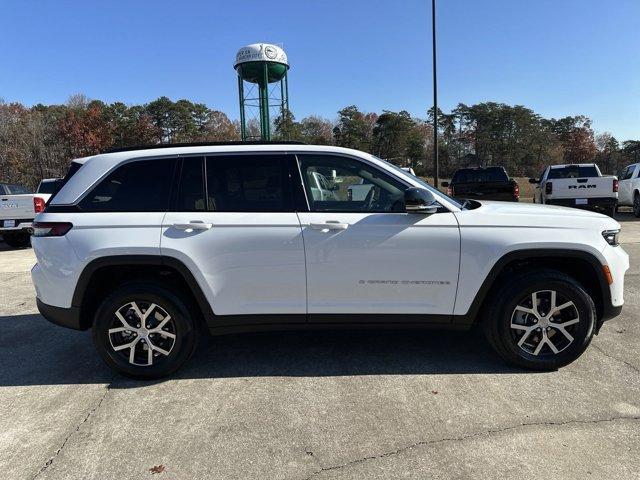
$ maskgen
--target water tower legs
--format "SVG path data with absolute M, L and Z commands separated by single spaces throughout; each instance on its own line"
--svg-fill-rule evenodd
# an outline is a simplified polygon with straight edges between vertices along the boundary
M 271 140 L 269 106 L 269 85 L 268 68 L 266 63 L 264 62 L 261 82 L 259 84 L 259 99 L 261 119 L 261 132 L 262 140 L 268 141 Z
M 238 90 L 239 94 L 240 114 L 241 141 L 246 141 L 247 137 L 245 117 L 245 112 L 244 89 L 244 83 L 242 77 L 238 75 Z

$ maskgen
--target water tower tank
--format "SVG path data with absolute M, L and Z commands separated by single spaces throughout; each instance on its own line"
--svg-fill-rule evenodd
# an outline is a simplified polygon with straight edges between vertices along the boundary
M 251 44 L 240 49 L 237 54 L 234 66 L 240 76 L 247 82 L 259 84 L 264 81 L 264 71 L 267 70 L 267 79 L 268 83 L 280 81 L 285 75 L 289 67 L 286 53 L 278 46 L 270 44 Z
M 282 114 L 288 107 L 288 92 L 287 73 L 289 66 L 287 56 L 283 49 L 277 45 L 262 43 L 258 43 L 245 46 L 238 51 L 234 65 L 238 75 L 240 106 L 241 133 L 243 140 L 251 139 L 246 126 L 246 112 L 252 108 L 257 108 L 259 113 L 260 131 L 260 140 L 271 140 L 270 109 L 278 108 Z M 258 98 L 245 97 L 244 81 L 258 86 Z M 278 89 L 269 85 L 280 81 L 280 97 L 275 96 Z

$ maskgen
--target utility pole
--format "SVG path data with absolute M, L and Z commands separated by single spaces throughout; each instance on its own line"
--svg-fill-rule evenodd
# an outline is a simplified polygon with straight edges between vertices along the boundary
M 439 189 L 439 166 L 438 143 L 438 117 L 437 88 L 437 81 L 436 36 L 436 0 L 432 0 L 432 27 L 433 71 L 433 102 L 434 116 L 433 121 L 434 143 L 434 186 Z

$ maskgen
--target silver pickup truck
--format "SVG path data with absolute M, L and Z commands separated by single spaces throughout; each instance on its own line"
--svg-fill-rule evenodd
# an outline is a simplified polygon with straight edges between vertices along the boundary
M 45 205 L 51 195 L 47 193 L 31 193 L 27 188 L 20 185 L 6 184 L 0 184 L 0 234 L 7 245 L 15 248 L 28 246 L 30 242 L 30 238 L 32 223 L 36 215 L 44 210 Z

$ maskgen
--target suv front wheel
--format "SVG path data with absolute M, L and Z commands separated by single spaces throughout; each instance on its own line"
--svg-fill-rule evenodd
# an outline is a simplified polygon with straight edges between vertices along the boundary
M 485 333 L 488 340 L 497 353 L 510 363 L 526 368 L 538 370 L 554 370 L 575 361 L 585 350 L 593 337 L 596 318 L 596 310 L 593 300 L 578 282 L 563 273 L 551 270 L 545 270 L 522 275 L 498 289 L 483 321 Z
M 95 316 L 92 333 L 97 350 L 108 365 L 115 370 L 124 375 L 136 378 L 147 379 L 159 378 L 173 373 L 185 363 L 194 353 L 196 345 L 196 327 L 188 308 L 178 297 L 161 286 L 150 283 L 136 283 L 122 286 L 103 301 Z

